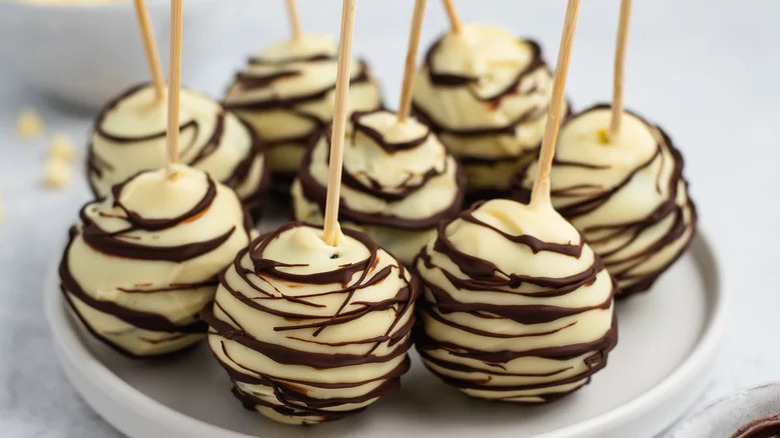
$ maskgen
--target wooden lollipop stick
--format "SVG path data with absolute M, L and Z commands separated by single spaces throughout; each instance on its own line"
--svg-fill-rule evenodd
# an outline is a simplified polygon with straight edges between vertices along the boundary
M 620 11 L 620 15 L 616 46 L 614 70 L 613 99 L 611 121 L 608 137 L 611 140 L 616 138 L 620 135 L 622 116 L 624 107 L 623 100 L 624 68 L 628 33 L 632 6 L 632 0 L 622 0 Z
M 183 21 L 182 6 L 182 0 L 171 0 L 170 27 L 169 79 L 168 84 L 168 115 L 167 138 L 167 173 L 170 178 L 174 173 L 172 165 L 178 163 L 179 159 L 179 100 L 181 77 L 182 22 Z
M 143 40 L 148 67 L 149 67 L 158 101 L 162 101 L 165 98 L 164 91 L 165 86 L 157 48 L 154 36 L 151 28 L 149 15 L 145 0 L 134 0 L 137 17 Z
M 337 82 L 335 94 L 335 109 L 331 135 L 329 170 L 327 189 L 327 195 L 324 222 L 323 240 L 330 246 L 336 246 L 338 242 L 339 229 L 338 222 L 338 211 L 339 207 L 345 132 L 347 115 L 348 95 L 352 47 L 352 40 L 355 10 L 355 0 L 343 0 L 342 17 L 338 56 Z
M 416 0 L 414 10 L 409 39 L 404 71 L 398 115 L 399 122 L 405 122 L 409 116 L 411 111 L 412 89 L 416 67 L 416 62 L 422 25 L 426 4 L 426 0 Z
M 530 204 L 534 205 L 543 202 L 550 203 L 550 173 L 556 145 L 558 132 L 562 116 L 565 93 L 565 89 L 573 40 L 576 28 L 580 0 L 569 0 L 566 15 L 556 66 L 550 105 L 548 109 L 544 135 L 538 165 L 539 169 L 532 190 Z
M 452 0 L 443 0 L 446 11 L 450 21 L 453 33 L 460 34 L 462 30 L 462 23 L 459 18 L 454 6 Z
M 302 29 L 297 9 L 296 0 L 286 0 L 288 12 L 293 38 L 295 41 L 299 41 L 302 36 Z

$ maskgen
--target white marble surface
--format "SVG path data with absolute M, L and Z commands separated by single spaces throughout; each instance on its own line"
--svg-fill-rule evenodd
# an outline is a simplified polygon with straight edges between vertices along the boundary
M 716 243 L 733 293 L 732 321 L 724 353 L 702 403 L 739 388 L 780 378 L 780 350 L 778 346 L 780 291 L 775 281 L 780 237 L 775 229 L 780 219 L 777 176 L 780 149 L 774 133 L 780 116 L 780 62 L 778 58 L 780 2 L 769 0 L 636 0 L 627 69 L 627 105 L 667 129 L 687 158 L 686 170 L 701 216 L 701 223 Z M 89 199 L 81 164 L 86 136 L 93 114 L 57 106 L 9 75 L 0 59 L 0 183 L 7 216 L 0 228 L 0 354 L 0 435 L 12 437 L 109 437 L 119 435 L 84 404 L 67 382 L 55 359 L 41 307 L 42 273 L 57 259 L 67 229 L 81 204 Z M 568 93 L 577 109 L 609 98 L 613 36 L 618 0 L 585 0 L 573 54 Z M 366 56 L 383 82 L 389 106 L 395 106 L 411 1 L 363 1 L 358 4 L 355 51 Z M 219 35 L 226 47 L 206 66 L 208 80 L 193 85 L 217 95 L 247 52 L 287 34 L 281 0 L 233 0 L 225 7 L 244 8 L 235 23 Z M 458 0 L 463 18 L 496 23 L 541 40 L 548 60 L 554 59 L 565 1 Z M 70 135 L 82 153 L 70 188 L 58 192 L 43 190 L 41 180 L 46 141 L 22 142 L 14 137 L 14 123 L 19 110 L 33 106 L 47 122 L 47 136 L 61 132 Z M 305 28 L 335 32 L 338 24 L 337 0 L 300 0 Z M 424 35 L 426 45 L 446 24 L 439 3 L 431 0 Z M 142 60 L 140 44 L 132 55 Z M 0 44 L 19 44 L 5 39 Z

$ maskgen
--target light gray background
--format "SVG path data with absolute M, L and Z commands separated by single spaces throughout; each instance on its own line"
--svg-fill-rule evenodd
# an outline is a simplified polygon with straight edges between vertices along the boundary
M 780 116 L 780 26 L 780 2 L 771 0 L 635 0 L 627 68 L 626 105 L 666 128 L 684 154 L 693 197 L 699 207 L 702 227 L 718 247 L 729 286 L 736 295 L 726 347 L 702 403 L 739 388 L 780 378 L 780 331 L 777 253 L 780 247 L 777 172 L 780 150 L 776 134 Z M 14 123 L 20 109 L 33 106 L 45 119 L 49 134 L 68 133 L 82 152 L 93 114 L 56 106 L 11 76 L 0 59 L 0 180 L 7 216 L 0 228 L 0 403 L 0 437 L 97 437 L 118 435 L 80 400 L 58 367 L 42 312 L 41 291 L 44 270 L 58 257 L 67 227 L 75 218 L 78 207 L 89 199 L 81 163 L 75 171 L 74 185 L 61 192 L 45 191 L 40 184 L 46 141 L 24 142 L 15 139 Z M 582 7 L 567 92 L 577 110 L 610 98 L 612 59 L 618 0 L 585 0 Z M 190 38 L 221 38 L 224 48 L 204 67 L 204 79 L 188 83 L 217 96 L 246 55 L 288 34 L 282 0 L 230 0 L 224 7 L 234 9 L 236 21 L 230 30 L 219 35 L 204 33 Z M 358 5 L 354 52 L 368 58 L 382 82 L 388 105 L 396 106 L 412 0 L 361 0 Z M 565 4 L 565 0 L 459 0 L 457 4 L 464 20 L 490 22 L 540 40 L 550 63 L 555 58 Z M 333 0 L 299 0 L 305 29 L 337 33 L 340 2 Z M 447 26 L 438 0 L 429 0 L 422 48 Z M 136 51 L 126 54 L 143 62 L 140 41 Z M 184 82 L 193 73 L 184 71 Z

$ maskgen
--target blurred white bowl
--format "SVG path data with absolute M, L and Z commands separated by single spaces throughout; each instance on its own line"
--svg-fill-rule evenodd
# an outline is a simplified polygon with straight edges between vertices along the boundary
M 98 108 L 130 85 L 150 79 L 132 0 L 80 1 L 61 2 L 53 1 L 15 1 L 0 0 L 0 68 L 5 69 L 34 88 L 67 103 L 87 108 Z M 187 83 L 199 81 L 203 70 L 201 66 L 208 65 L 214 55 L 219 55 L 220 31 L 236 24 L 230 20 L 240 13 L 234 2 L 223 0 L 187 0 L 184 9 L 184 37 L 182 66 Z M 148 6 L 164 70 L 167 76 L 169 17 L 169 0 L 147 0 Z
M 737 432 L 740 428 L 753 421 L 780 414 L 780 382 L 775 382 L 740 391 L 727 396 L 682 420 L 676 428 L 669 434 L 667 438 L 728 438 Z

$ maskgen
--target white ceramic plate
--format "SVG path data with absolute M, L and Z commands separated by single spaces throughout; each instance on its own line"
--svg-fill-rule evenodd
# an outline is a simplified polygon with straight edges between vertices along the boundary
M 182 354 L 155 361 L 139 361 L 125 358 L 92 338 L 70 314 L 60 294 L 55 270 L 51 270 L 45 292 L 46 313 L 53 332 L 57 352 L 69 379 L 91 406 L 120 431 L 134 438 L 304 437 L 316 432 L 318 438 L 429 436 L 466 437 L 545 437 L 652 438 L 685 412 L 701 392 L 713 364 L 724 332 L 726 296 L 716 258 L 703 233 L 699 233 L 688 253 L 647 293 L 619 303 L 619 343 L 609 357 L 608 367 L 594 376 L 592 383 L 568 397 L 548 405 L 528 407 L 473 400 L 447 386 L 425 370 L 414 352 L 412 370 L 403 379 L 400 393 L 372 405 L 364 414 L 314 428 L 279 425 L 243 408 L 229 391 L 231 384 L 204 344 Z
M 670 433 L 669 438 L 696 438 L 700 437 L 719 438 L 728 438 L 742 427 L 751 422 L 760 419 L 780 414 L 780 382 L 774 382 L 742 390 L 731 394 L 687 417 Z

